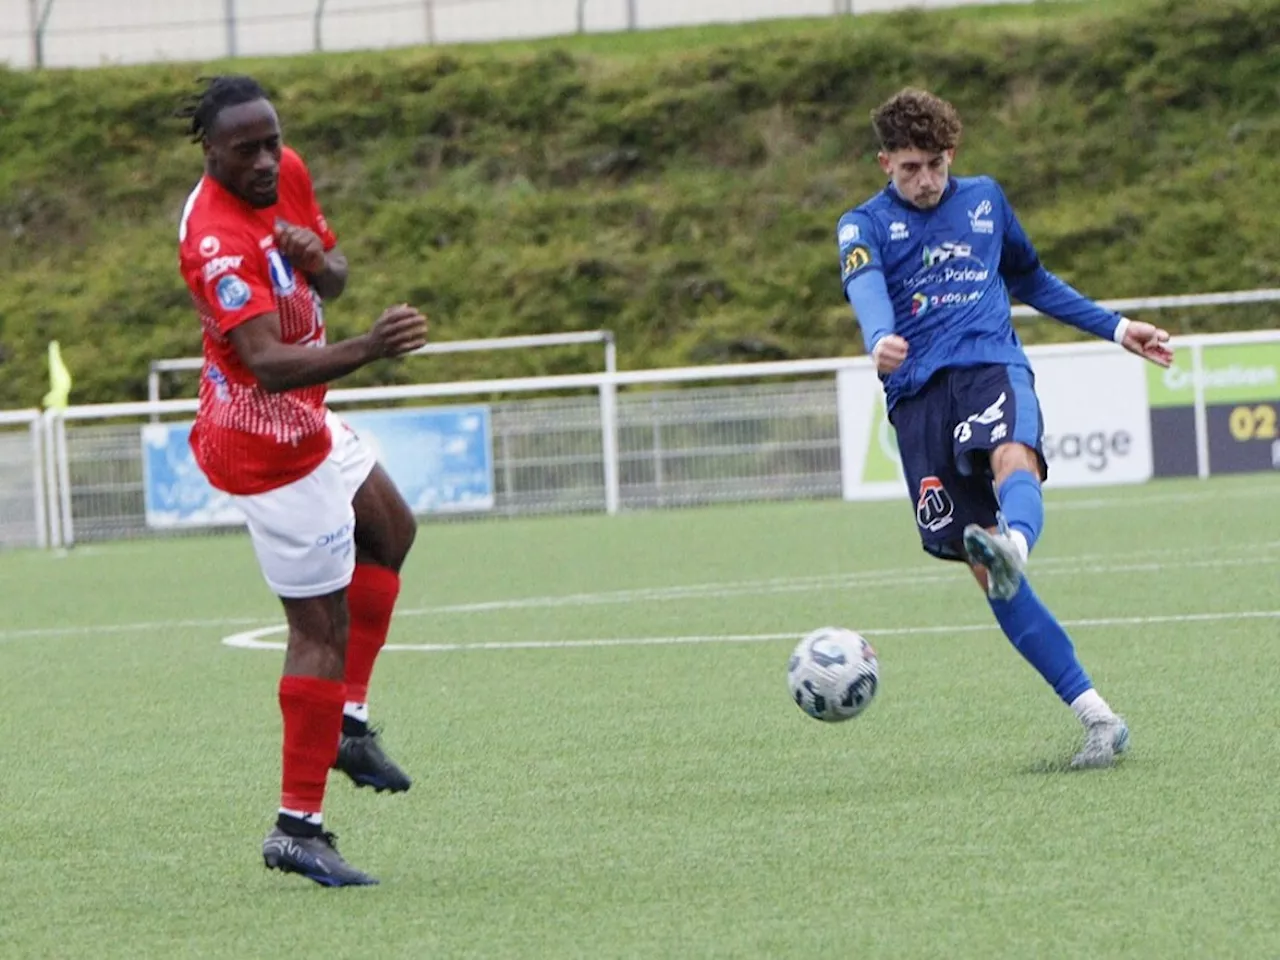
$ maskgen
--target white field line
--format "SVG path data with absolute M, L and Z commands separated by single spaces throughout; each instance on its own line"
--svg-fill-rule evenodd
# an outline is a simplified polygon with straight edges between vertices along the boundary
M 568 608 L 686 600 L 706 600 L 842 589 L 859 590 L 890 586 L 902 590 L 953 582 L 968 583 L 960 564 L 939 565 L 935 560 L 932 569 L 922 566 L 822 575 L 721 582 L 562 595 L 541 596 L 401 609 L 395 617 L 470 615 L 513 610 Z M 1280 554 L 1268 554 L 1280 548 L 1280 540 L 1231 545 L 1225 548 L 1199 547 L 1043 558 L 1034 562 L 1032 577 L 1157 573 L 1182 569 L 1268 566 L 1280 563 Z M 223 618 L 159 620 L 114 624 L 0 630 L 0 642 L 38 639 L 264 625 L 264 618 L 227 617 Z M 1170 557 L 1214 555 L 1218 558 L 1174 560 Z M 1127 559 L 1129 563 L 1101 563 L 1103 559 Z
M 386 644 L 385 651 L 432 653 L 616 647 L 637 647 L 759 642 L 779 640 L 799 640 L 804 631 L 785 633 L 736 634 L 566 640 L 487 642 L 464 644 Z M 1272 619 L 1280 619 L 1280 610 L 1078 619 L 1062 621 L 1064 627 L 1073 629 L 1127 626 L 1140 627 L 1154 625 Z M 992 623 L 939 626 L 886 627 L 859 631 L 868 637 L 971 633 L 998 630 L 998 626 Z M 285 643 L 277 641 L 263 641 L 262 637 L 284 632 L 284 624 L 242 632 L 223 639 L 223 644 L 239 649 L 284 651 Z

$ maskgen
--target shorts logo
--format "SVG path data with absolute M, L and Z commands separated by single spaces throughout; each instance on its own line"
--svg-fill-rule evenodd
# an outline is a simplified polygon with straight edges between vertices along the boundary
M 957 425 L 954 431 L 954 438 L 959 443 L 967 443 L 973 436 L 972 423 L 986 426 L 998 423 L 1006 429 L 998 437 L 996 429 L 991 432 L 991 441 L 1002 439 L 1007 431 L 1007 426 L 1001 422 L 1005 416 L 1003 407 L 1008 395 L 1003 391 L 996 401 L 979 414 L 972 415 Z
M 860 244 L 851 248 L 844 261 L 843 268 L 843 276 L 846 280 L 871 264 L 871 256 L 869 248 Z
M 929 475 L 920 481 L 917 503 L 917 521 L 920 528 L 933 532 L 937 532 L 952 523 L 954 518 L 954 503 L 938 477 Z
M 344 555 L 350 551 L 354 526 L 347 522 L 336 530 L 318 537 L 316 543 L 317 548 L 328 549 L 332 555 Z
M 251 299 L 251 292 L 249 286 L 237 275 L 233 273 L 223 276 L 216 285 L 216 296 L 222 307 L 227 310 L 237 310 L 246 305 Z
M 217 255 L 220 250 L 220 240 L 215 236 L 210 235 L 203 237 L 199 245 L 199 250 L 202 256 L 206 258 L 210 258 Z
M 296 290 L 296 282 L 292 265 L 275 249 L 271 249 L 267 254 L 269 271 L 275 291 L 282 296 L 287 296 Z

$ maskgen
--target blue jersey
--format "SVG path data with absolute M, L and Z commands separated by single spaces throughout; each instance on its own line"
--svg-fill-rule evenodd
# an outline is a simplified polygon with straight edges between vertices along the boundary
M 1011 321 L 1010 293 L 1042 312 L 1104 338 L 1113 338 L 1121 317 L 1094 304 L 1042 267 L 1036 251 L 996 181 L 988 177 L 951 178 L 937 207 L 924 211 L 906 202 L 891 185 L 839 219 L 837 230 L 842 286 L 858 317 L 868 353 L 882 336 L 894 333 L 908 341 L 908 356 L 898 371 L 882 377 L 890 409 L 898 399 L 916 394 L 940 369 L 988 364 L 1031 367 Z

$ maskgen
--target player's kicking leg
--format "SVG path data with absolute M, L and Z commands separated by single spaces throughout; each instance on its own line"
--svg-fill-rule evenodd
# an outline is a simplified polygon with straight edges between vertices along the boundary
M 1041 602 L 1024 576 L 1025 565 L 1043 527 L 1044 511 L 1040 482 L 1040 465 L 1038 452 L 1021 443 L 1006 443 L 991 450 L 991 463 L 1002 521 L 995 530 L 973 523 L 964 530 L 964 547 L 977 578 L 986 591 L 991 608 L 1008 639 L 1072 709 L 1086 729 L 1085 744 L 1071 761 L 1074 768 L 1109 767 L 1128 746 L 1129 730 L 1124 720 L 1116 715 L 1096 690 L 1077 657 L 1068 633 Z
M 334 440 L 333 458 L 342 470 L 351 494 L 355 520 L 356 565 L 346 597 L 351 619 L 344 677 L 345 693 L 341 737 L 334 767 L 347 775 L 357 786 L 395 793 L 406 791 L 413 785 L 409 776 L 385 753 L 378 731 L 370 725 L 368 691 L 375 662 L 386 641 L 400 588 L 400 570 L 416 536 L 416 518 L 386 472 L 377 463 L 370 448 L 336 417 L 329 417 Z
M 268 868 L 300 874 L 324 886 L 370 885 L 377 881 L 346 863 L 335 847 L 333 834 L 324 830 L 323 805 L 328 773 L 336 757 L 346 696 L 344 672 L 348 630 L 346 591 L 354 566 L 354 515 L 337 467 L 328 459 L 305 478 L 262 494 L 235 498 L 246 517 L 255 552 L 268 585 L 282 600 L 289 628 L 286 658 L 277 694 L 283 721 L 281 799 L 275 825 L 262 843 L 263 860 Z

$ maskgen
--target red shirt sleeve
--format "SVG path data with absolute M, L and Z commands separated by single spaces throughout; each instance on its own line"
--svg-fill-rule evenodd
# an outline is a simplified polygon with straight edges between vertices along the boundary
M 253 318 L 278 311 L 265 256 L 248 232 L 229 226 L 196 232 L 183 251 L 183 271 L 188 287 L 194 295 L 206 304 L 220 331 L 224 335 L 239 325 Z

